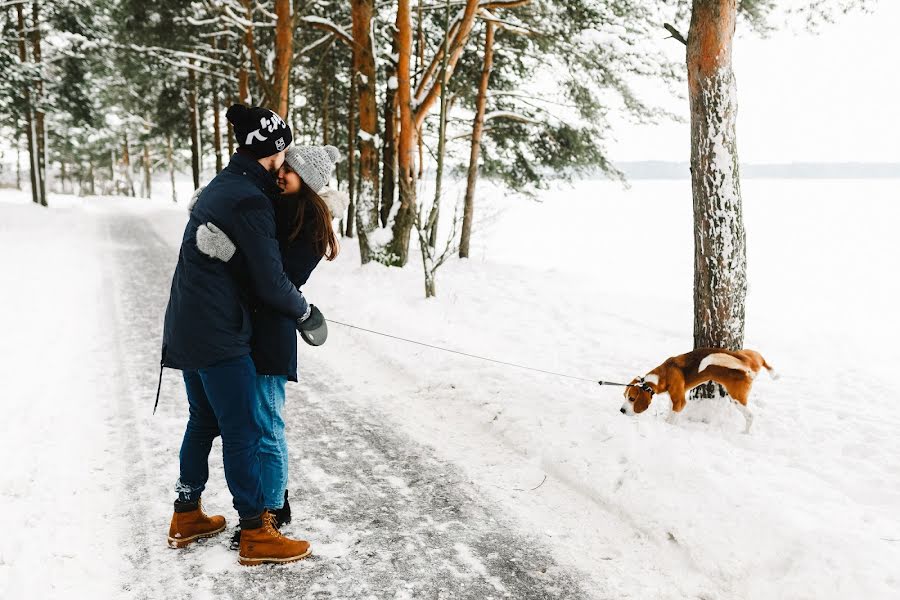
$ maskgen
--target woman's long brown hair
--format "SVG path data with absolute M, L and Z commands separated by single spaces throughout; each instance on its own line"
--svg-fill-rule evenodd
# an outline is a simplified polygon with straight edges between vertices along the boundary
M 297 206 L 294 220 L 295 224 L 288 238 L 288 242 L 293 242 L 300 234 L 307 218 L 311 219 L 310 227 L 311 243 L 315 252 L 330 261 L 336 258 L 340 249 L 338 240 L 332 225 L 332 217 L 329 209 L 322 198 L 307 185 L 304 181 L 297 196 Z

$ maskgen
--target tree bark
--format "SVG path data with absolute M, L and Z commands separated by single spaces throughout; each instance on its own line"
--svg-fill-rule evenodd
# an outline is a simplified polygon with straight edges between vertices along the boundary
M 117 193 L 116 169 L 115 150 L 114 148 L 110 148 L 110 189 L 109 194 L 113 195 Z
M 171 189 L 173 202 L 177 203 L 176 182 L 176 176 L 174 157 L 172 137 L 171 133 L 167 135 L 167 158 L 169 169 Z
M 17 137 L 16 154 L 16 186 L 17 190 L 22 190 L 22 175 L 21 152 L 21 141 L 19 137 Z
M 130 156 L 130 142 L 127 132 L 124 137 L 124 140 L 122 148 L 122 161 L 127 187 L 126 193 L 131 197 L 135 197 L 134 180 L 132 166 Z
M 41 187 L 38 180 L 40 171 L 38 165 L 37 140 L 31 90 L 30 86 L 26 84 L 23 91 L 25 106 L 25 133 L 29 157 L 31 190 L 33 202 L 37 204 L 42 204 Z M 17 3 L 18 47 L 20 61 L 24 66 L 28 61 L 26 41 L 27 37 L 23 5 Z
M 151 196 L 152 175 L 151 170 L 149 144 L 145 141 L 143 149 L 143 160 L 144 182 L 144 196 L 149 199 Z
M 474 216 L 474 197 L 478 173 L 478 162 L 480 154 L 487 94 L 493 61 L 493 47 L 495 32 L 495 24 L 489 20 L 486 27 L 483 67 L 479 87 L 476 103 L 476 116 L 473 126 L 467 182 L 464 204 L 464 210 L 459 252 L 460 258 L 469 258 L 472 227 Z
M 95 179 L 94 168 L 93 160 L 90 160 L 88 164 L 88 178 L 90 186 L 90 195 L 96 195 L 95 183 Z
M 213 142 L 215 157 L 215 165 L 216 173 L 220 172 L 223 167 L 220 109 L 219 87 L 217 79 L 215 75 L 211 78 L 212 96 L 212 106 L 214 127 L 213 136 Z M 213 50 L 218 48 L 217 38 L 213 37 Z M 215 66 L 212 71 L 215 73 Z
M 371 261 L 369 235 L 378 227 L 379 161 L 376 139 L 378 124 L 378 118 L 376 94 L 376 66 L 373 52 L 372 25 L 374 6 L 374 0 L 352 0 L 353 68 L 358 99 L 359 131 L 359 175 L 355 200 L 356 208 L 355 212 L 362 265 Z
M 428 245 L 433 253 L 436 247 L 437 234 L 440 211 L 446 142 L 446 126 L 448 107 L 447 95 L 448 59 L 448 53 L 450 33 L 450 0 L 446 0 L 445 34 L 443 48 L 444 54 L 440 74 L 443 87 L 440 99 L 439 134 L 435 183 L 435 196 L 427 225 L 428 239 Z
M 691 121 L 691 164 L 695 241 L 694 288 L 694 346 L 739 349 L 743 346 L 747 282 L 746 271 L 746 240 L 743 220 L 735 126 L 737 109 L 735 80 L 731 62 L 731 53 L 737 13 L 736 0 L 694 0 L 687 49 L 687 63 Z M 716 386 L 706 386 L 697 393 L 702 397 L 711 397 Z
M 356 138 L 357 134 L 356 125 L 356 79 L 353 75 L 353 68 L 351 65 L 350 90 L 348 97 L 348 121 L 347 125 L 348 133 L 348 148 L 347 165 L 349 206 L 346 219 L 345 230 L 346 237 L 354 237 L 356 206 L 355 207 L 356 188 L 356 179 L 355 175 L 356 161 Z
M 275 110 L 283 119 L 287 120 L 289 116 L 289 88 L 291 67 L 293 58 L 293 35 L 294 23 L 291 0 L 275 0 L 276 25 L 275 30 L 275 54 L 273 80 L 274 99 Z
M 415 171 L 416 126 L 414 120 L 411 94 L 410 67 L 412 44 L 412 30 L 409 0 L 399 0 L 397 13 L 395 34 L 398 51 L 397 93 L 400 112 L 398 152 L 399 208 L 396 215 L 392 233 L 393 237 L 388 250 L 393 256 L 393 262 L 399 266 L 407 265 L 409 254 L 409 238 L 414 222 L 416 204 Z
M 249 90 L 249 72 L 245 64 L 242 63 L 242 65 L 238 73 L 238 98 L 237 102 L 246 105 L 251 105 L 252 101 Z
M 35 81 L 34 89 L 35 99 L 34 111 L 38 174 L 37 178 L 40 189 L 40 202 L 42 206 L 47 206 L 46 184 L 47 140 L 45 126 L 45 114 L 41 106 L 43 99 L 43 83 L 40 75 Z M 40 19 L 39 2 L 35 0 L 32 4 L 32 27 L 31 31 L 32 51 L 32 57 L 37 69 L 42 64 Z
M 322 122 L 322 137 L 324 145 L 330 145 L 330 107 L 334 78 L 332 72 L 331 76 L 323 76 L 322 87 L 323 91 L 322 112 L 321 116 Z
M 189 97 L 190 113 L 190 137 L 191 135 L 192 171 L 194 190 L 198 189 L 200 185 L 200 145 L 199 132 L 200 128 L 199 121 L 198 93 L 196 75 L 193 69 L 189 67 L 188 72 Z
M 396 175 L 395 163 L 396 159 L 396 130 L 395 126 L 397 106 L 397 93 L 396 86 L 392 86 L 391 81 L 396 82 L 397 72 L 396 66 L 390 70 L 383 114 L 384 123 L 382 145 L 382 186 L 380 207 L 381 226 L 387 226 L 389 215 L 394 202 Z M 393 44 L 392 55 L 397 55 L 396 39 Z

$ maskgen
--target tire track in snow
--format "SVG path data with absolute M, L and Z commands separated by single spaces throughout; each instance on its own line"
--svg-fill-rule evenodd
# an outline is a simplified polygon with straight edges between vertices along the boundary
M 459 469 L 436 458 L 431 451 L 392 429 L 378 414 L 363 414 L 340 398 L 350 387 L 327 383 L 321 374 L 301 372 L 302 384 L 289 386 L 286 414 L 291 455 L 291 491 L 294 520 L 285 533 L 312 541 L 314 557 L 290 566 L 239 567 L 224 535 L 177 553 L 165 547 L 164 537 L 171 508 L 173 473 L 177 476 L 177 450 L 183 430 L 184 393 L 177 378 L 167 375 L 155 422 L 149 416 L 155 391 L 161 326 L 176 251 L 157 236 L 144 216 L 112 213 L 108 220 L 117 270 L 120 344 L 128 391 L 120 420 L 129 431 L 123 438 L 126 461 L 138 460 L 128 479 L 132 544 L 147 546 L 132 549 L 126 569 L 126 590 L 135 598 L 214 596 L 237 598 L 301 597 L 316 598 L 458 598 L 575 599 L 589 597 L 578 582 L 583 577 L 558 567 L 545 546 L 521 531 L 519 526 L 483 500 Z M 213 496 L 216 508 L 226 505 L 221 476 L 220 445 L 215 446 L 210 460 L 211 480 L 205 498 Z

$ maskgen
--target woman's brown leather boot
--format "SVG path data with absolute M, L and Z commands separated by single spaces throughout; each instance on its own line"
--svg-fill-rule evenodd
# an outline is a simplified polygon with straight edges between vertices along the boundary
M 297 561 L 307 557 L 311 554 L 310 544 L 306 541 L 289 539 L 280 533 L 274 526 L 274 516 L 266 510 L 260 517 L 249 519 L 241 519 L 241 533 L 240 538 L 239 561 L 241 565 L 252 566 L 267 563 L 287 563 Z

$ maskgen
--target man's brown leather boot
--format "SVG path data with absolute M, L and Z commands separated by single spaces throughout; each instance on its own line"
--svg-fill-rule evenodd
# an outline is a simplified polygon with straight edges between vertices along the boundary
M 168 537 L 168 545 L 173 548 L 182 548 L 199 539 L 213 536 L 223 531 L 226 526 L 225 517 L 217 515 L 212 517 L 205 515 L 199 502 L 181 502 L 176 500 L 174 513 L 171 522 Z
M 311 547 L 307 541 L 295 540 L 290 539 L 281 534 L 274 526 L 274 516 L 266 510 L 260 517 L 249 519 L 241 519 L 241 529 L 239 555 L 240 565 L 251 566 L 267 563 L 287 563 L 297 561 L 307 557 L 311 554 Z

